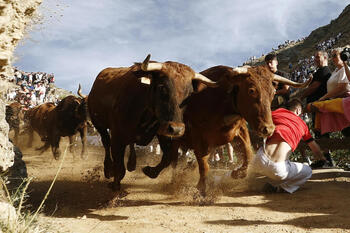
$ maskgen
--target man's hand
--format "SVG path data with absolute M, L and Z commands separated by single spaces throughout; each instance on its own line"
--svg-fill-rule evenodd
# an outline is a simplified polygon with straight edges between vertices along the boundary
M 310 148 L 313 153 L 315 161 L 316 160 L 326 160 L 326 159 L 323 154 L 323 152 L 322 152 L 320 147 L 319 146 L 315 141 L 312 141 L 308 143 L 309 148 Z

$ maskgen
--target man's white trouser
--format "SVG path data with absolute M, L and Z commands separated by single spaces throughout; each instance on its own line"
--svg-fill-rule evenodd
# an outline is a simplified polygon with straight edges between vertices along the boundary
M 292 162 L 288 160 L 280 162 L 274 162 L 270 160 L 268 156 L 264 152 L 263 147 L 260 147 L 256 155 L 251 164 L 254 172 L 264 175 L 268 177 L 273 180 L 272 184 L 277 185 L 284 189 L 286 191 L 290 193 L 294 192 L 311 177 L 312 171 L 310 167 L 301 163 Z

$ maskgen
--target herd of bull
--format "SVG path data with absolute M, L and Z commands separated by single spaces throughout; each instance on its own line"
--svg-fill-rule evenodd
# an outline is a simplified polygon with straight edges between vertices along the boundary
M 45 103 L 29 110 L 25 114 L 24 119 L 28 123 L 30 135 L 35 131 L 40 135 L 41 139 L 45 144 L 39 149 L 43 151 L 51 146 L 54 157 L 58 159 L 60 154 L 59 147 L 60 137 L 69 136 L 71 143 L 73 135 L 79 131 L 82 143 L 82 156 L 85 151 L 87 124 L 90 120 L 100 135 L 105 150 L 104 167 L 104 174 L 106 178 L 114 177 L 112 184 L 112 189 L 118 192 L 121 188 L 121 182 L 126 172 L 124 161 L 125 148 L 129 145 L 131 151 L 127 164 L 128 172 L 136 169 L 136 156 L 134 144 L 147 145 L 156 135 L 163 153 L 161 160 L 155 167 L 148 166 L 143 168 L 143 172 L 150 178 L 156 178 L 164 168 L 177 162 L 179 147 L 183 150 L 193 149 L 198 163 L 200 177 L 197 187 L 201 193 L 205 195 L 206 185 L 206 180 L 209 168 L 208 159 L 210 152 L 217 147 L 231 142 L 238 157 L 243 158 L 243 165 L 238 169 L 232 171 L 231 176 L 235 178 L 242 178 L 246 176 L 248 164 L 253 155 L 248 128 L 261 137 L 268 137 L 275 131 L 271 116 L 271 104 L 275 91 L 273 81 L 281 82 L 297 88 L 307 87 L 311 80 L 304 83 L 296 83 L 272 73 L 265 66 L 250 67 L 246 66 L 235 68 L 224 66 L 216 66 L 198 73 L 194 72 L 189 66 L 175 62 L 168 61 L 163 63 L 150 61 L 150 55 L 141 63 L 136 63 L 130 67 L 112 68 L 106 68 L 99 73 L 88 96 L 82 95 L 80 86 L 78 92 L 79 97 L 69 96 L 65 98 L 56 106 L 52 103 Z M 31 136 L 29 142 L 33 141 Z

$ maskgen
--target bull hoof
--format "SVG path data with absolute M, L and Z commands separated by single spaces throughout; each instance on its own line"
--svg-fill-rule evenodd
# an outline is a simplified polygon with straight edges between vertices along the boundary
M 57 160 L 61 159 L 60 158 L 60 153 L 55 153 L 54 155 L 54 159 Z
M 83 160 L 87 160 L 88 159 L 88 155 L 84 153 L 81 153 L 81 159 Z
M 105 178 L 109 179 L 113 177 L 112 171 L 111 173 L 109 169 L 105 167 L 104 170 L 104 174 Z
M 134 171 L 136 168 L 136 161 L 132 160 L 128 160 L 127 166 L 127 170 L 130 172 Z
M 245 169 L 242 169 L 238 170 L 233 170 L 231 174 L 231 177 L 234 179 L 241 179 L 246 177 L 247 175 L 247 170 Z
M 110 182 L 108 185 L 108 186 L 112 191 L 116 192 L 120 192 L 121 186 L 120 188 L 120 184 L 117 184 L 113 182 Z
M 155 172 L 154 171 L 155 168 L 149 167 L 151 166 L 147 166 L 142 169 L 142 170 L 144 173 L 146 175 L 150 178 L 155 179 L 153 178 L 157 178 L 158 174 Z
M 110 179 L 108 178 L 114 177 L 113 169 L 113 165 L 111 160 L 110 162 L 104 162 L 104 174 L 105 178 Z
M 197 185 L 197 190 L 198 188 L 199 193 L 202 197 L 206 197 L 206 192 L 205 187 L 204 187 L 201 185 Z

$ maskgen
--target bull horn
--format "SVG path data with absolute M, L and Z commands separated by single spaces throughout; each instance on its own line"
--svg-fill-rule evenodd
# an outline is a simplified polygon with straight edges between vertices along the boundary
M 203 75 L 199 73 L 195 73 L 195 75 L 193 79 L 194 80 L 198 80 L 206 85 L 210 87 L 216 87 L 218 86 L 217 83 L 211 80 Z
M 273 81 L 277 81 L 277 82 L 281 83 L 297 88 L 304 88 L 308 86 L 311 82 L 312 81 L 312 77 L 309 78 L 306 82 L 302 83 L 295 82 L 281 76 L 274 74 L 274 77 Z
M 81 98 L 86 98 L 87 96 L 82 94 L 81 91 L 81 84 L 79 84 L 79 87 L 77 93 Z
M 162 69 L 163 64 L 161 63 L 155 62 L 149 63 L 151 55 L 149 53 L 148 55 L 145 59 L 141 65 L 141 69 L 144 71 L 158 71 Z
M 237 67 L 232 69 L 232 71 L 238 75 L 241 74 L 247 74 L 248 72 L 248 68 L 250 68 L 250 66 L 244 66 L 242 67 Z

